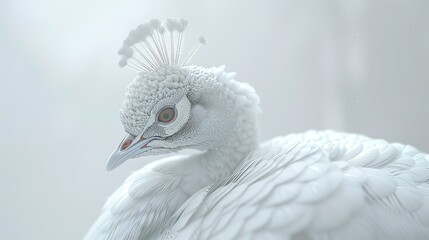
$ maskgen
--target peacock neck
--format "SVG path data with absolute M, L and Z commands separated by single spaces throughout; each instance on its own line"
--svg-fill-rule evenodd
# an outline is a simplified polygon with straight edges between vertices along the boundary
M 216 181 L 227 178 L 229 176 L 230 176 L 237 167 L 258 145 L 256 136 L 254 137 L 237 136 L 236 138 L 232 138 L 225 142 L 225 145 L 220 146 L 216 148 L 210 149 L 205 152 L 201 156 L 200 162 L 206 176 L 212 181 Z
M 217 76 L 217 80 L 221 83 L 212 93 L 218 101 L 216 101 L 221 112 L 231 125 L 228 126 L 227 133 L 224 138 L 219 140 L 214 146 L 203 153 L 200 161 L 205 173 L 213 182 L 230 176 L 242 160 L 246 158 L 259 144 L 258 137 L 258 128 L 257 116 L 260 112 L 259 105 L 259 97 L 250 85 L 233 80 L 234 75 L 223 72 Z

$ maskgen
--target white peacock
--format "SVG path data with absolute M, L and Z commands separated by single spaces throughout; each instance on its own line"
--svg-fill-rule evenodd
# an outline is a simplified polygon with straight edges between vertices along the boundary
M 130 32 L 119 52 L 123 56 L 119 64 L 136 70 L 140 73 L 129 86 L 120 114 L 127 135 L 110 157 L 107 168 L 111 170 L 130 158 L 175 152 L 184 149 L 200 149 L 200 154 L 180 155 L 159 160 L 134 173 L 108 200 L 101 215 L 86 235 L 85 239 L 253 239 L 429 239 L 429 155 L 417 150 L 412 146 L 372 139 L 364 136 L 326 131 L 312 131 L 275 138 L 262 144 L 258 143 L 258 127 L 259 99 L 252 86 L 234 80 L 235 74 L 225 72 L 224 67 L 208 68 L 187 65 L 192 57 L 206 40 L 202 37 L 187 57 L 181 60 L 184 32 L 189 22 L 184 19 L 167 19 L 163 25 L 156 18 L 140 25 Z

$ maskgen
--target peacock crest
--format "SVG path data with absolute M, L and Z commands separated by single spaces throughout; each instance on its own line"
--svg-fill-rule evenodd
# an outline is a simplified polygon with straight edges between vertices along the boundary
M 201 46 L 202 45 L 206 44 L 206 40 L 203 36 L 198 37 L 198 42 L 183 60 L 181 60 L 185 38 L 184 33 L 189 23 L 185 18 L 168 18 L 163 23 L 158 19 L 152 19 L 139 25 L 129 33 L 118 52 L 121 57 L 119 64 L 120 67 L 127 66 L 139 72 L 151 72 L 163 66 L 183 66 L 187 65 Z

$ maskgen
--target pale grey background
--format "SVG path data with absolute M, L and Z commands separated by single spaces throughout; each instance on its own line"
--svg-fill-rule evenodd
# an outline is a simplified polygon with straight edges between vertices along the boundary
M 248 82 L 255 87 L 261 98 L 263 113 L 260 118 L 262 140 L 308 129 L 337 129 L 412 144 L 425 151 L 429 151 L 429 111 L 427 105 L 429 98 L 429 1 L 418 0 L 280 1 L 221 0 L 217 1 L 142 1 L 71 0 L 67 1 L 41 0 L 0 0 L 0 66 L 1 90 L 0 232 L 0 239 L 80 239 L 97 217 L 105 200 L 131 172 L 143 166 L 145 162 L 156 158 L 134 160 L 110 173 L 105 173 L 105 160 L 124 134 L 117 115 L 127 86 L 135 72 L 118 69 L 116 52 L 129 30 L 144 20 L 153 17 L 163 18 L 172 16 L 188 18 L 191 23 L 187 36 L 187 47 L 192 46 L 198 33 L 204 34 L 210 42 L 198 53 L 193 62 L 205 66 L 226 64 L 228 70 L 238 72 L 237 79 Z

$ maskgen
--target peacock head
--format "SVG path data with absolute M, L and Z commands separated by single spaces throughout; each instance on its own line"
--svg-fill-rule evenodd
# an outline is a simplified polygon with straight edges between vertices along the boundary
M 226 90 L 224 86 L 226 82 L 233 84 L 230 80 L 233 75 L 224 73 L 223 68 L 206 68 L 187 65 L 200 46 L 206 43 L 205 37 L 199 37 L 197 44 L 182 61 L 181 56 L 184 39 L 184 31 L 188 24 L 186 19 L 167 19 L 163 25 L 158 19 L 153 19 L 140 25 L 135 29 L 131 31 L 118 52 L 122 57 L 119 63 L 121 67 L 127 66 L 136 70 L 140 73 L 129 86 L 120 113 L 120 117 L 127 135 L 110 156 L 107 166 L 107 170 L 113 169 L 129 159 L 147 155 L 163 154 L 177 151 L 186 148 L 191 148 L 204 150 L 214 148 L 233 131 L 229 130 L 234 127 L 234 108 L 226 108 L 225 106 L 234 102 L 228 96 L 232 90 Z M 248 91 L 254 91 L 250 86 Z

